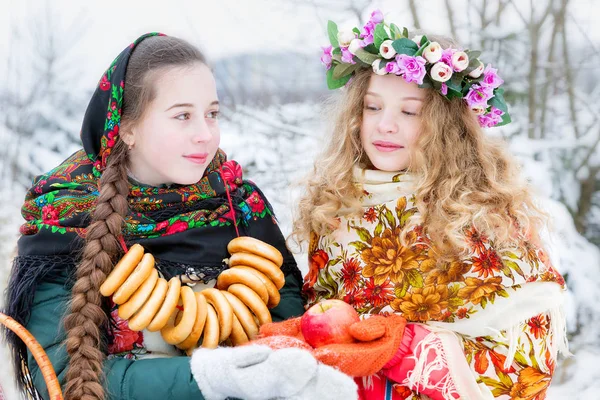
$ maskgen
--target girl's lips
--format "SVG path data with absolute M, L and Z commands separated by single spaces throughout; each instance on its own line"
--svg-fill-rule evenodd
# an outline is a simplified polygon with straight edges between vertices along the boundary
M 184 159 L 185 158 L 193 163 L 199 164 L 203 164 L 207 161 L 208 153 L 195 153 L 188 155 L 184 155 Z
M 395 143 L 384 141 L 376 141 L 372 143 L 376 148 L 378 151 L 385 152 L 392 152 L 405 147 L 403 146 Z

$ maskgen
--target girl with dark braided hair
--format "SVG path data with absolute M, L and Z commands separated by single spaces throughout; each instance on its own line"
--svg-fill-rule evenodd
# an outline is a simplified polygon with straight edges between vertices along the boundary
M 242 166 L 228 159 L 219 147 L 218 104 L 215 81 L 203 55 L 186 41 L 158 34 L 148 34 L 139 38 L 116 58 L 101 79 L 87 109 L 80 134 L 84 146 L 47 174 L 36 177 L 21 211 L 25 219 L 7 293 L 7 313 L 25 326 L 44 347 L 57 373 L 67 399 L 190 399 L 263 396 L 283 398 L 309 388 L 318 398 L 319 372 L 339 374 L 328 367 L 318 368 L 312 355 L 298 351 L 285 354 L 256 345 L 216 350 L 210 359 L 212 371 L 228 370 L 207 383 L 192 373 L 194 361 L 199 366 L 210 357 L 194 358 L 163 342 L 158 332 L 133 331 L 118 314 L 116 305 L 99 289 L 127 248 L 137 243 L 155 257 L 157 271 L 167 280 L 179 276 L 205 287 L 214 286 L 215 279 L 227 267 L 222 260 L 228 257 L 227 244 L 237 236 L 250 236 L 272 245 L 282 253 L 285 282 L 280 290 L 280 304 L 270 310 L 274 322 L 303 314 L 302 278 L 277 224 L 270 204 L 255 184 L 242 178 Z M 43 378 L 29 351 L 16 336 L 8 334 L 20 382 L 33 397 L 48 397 Z M 259 374 L 270 374 L 267 384 Z

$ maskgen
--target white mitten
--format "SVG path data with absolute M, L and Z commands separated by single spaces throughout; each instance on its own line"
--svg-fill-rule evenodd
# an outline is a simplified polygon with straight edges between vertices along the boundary
M 248 345 L 239 347 L 210 349 L 197 349 L 192 355 L 190 364 L 192 373 L 204 397 L 208 400 L 220 400 L 231 397 L 249 400 L 259 400 L 290 397 L 301 392 L 315 377 L 319 367 L 317 361 L 309 352 L 298 349 L 289 349 L 273 350 L 267 346 L 257 345 Z
M 287 400 L 309 400 L 313 399 L 326 400 L 358 400 L 358 388 L 353 378 L 332 367 L 319 363 L 316 375 L 300 392 L 292 396 L 281 398 Z

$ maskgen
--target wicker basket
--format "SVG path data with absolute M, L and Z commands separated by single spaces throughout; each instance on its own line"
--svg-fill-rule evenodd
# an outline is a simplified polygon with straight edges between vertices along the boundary
M 10 317 L 0 312 L 0 323 L 12 331 L 21 338 L 31 352 L 35 359 L 46 383 L 50 399 L 55 400 L 63 400 L 63 396 L 60 385 L 52 365 L 46 353 L 30 332 L 19 323 Z

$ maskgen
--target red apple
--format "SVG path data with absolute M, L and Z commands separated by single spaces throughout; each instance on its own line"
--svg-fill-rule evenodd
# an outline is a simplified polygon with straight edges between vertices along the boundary
M 349 326 L 360 320 L 359 316 L 355 309 L 350 305 L 341 300 L 335 299 L 328 299 L 314 305 L 308 309 L 301 319 L 301 330 L 306 342 L 315 348 L 328 344 L 351 343 L 355 341 L 348 331 Z

